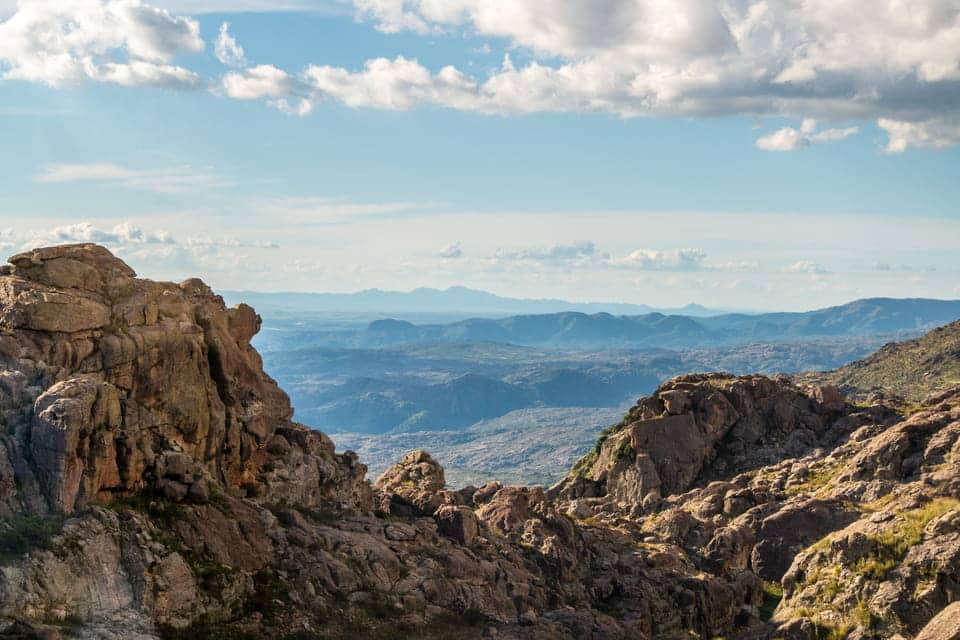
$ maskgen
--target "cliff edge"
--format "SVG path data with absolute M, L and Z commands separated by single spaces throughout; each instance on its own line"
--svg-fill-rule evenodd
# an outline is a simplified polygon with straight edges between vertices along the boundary
M 449 490 L 440 464 L 424 451 L 412 452 L 372 484 L 354 453 L 337 454 L 329 438 L 293 421 L 289 399 L 265 373 L 251 342 L 261 319 L 245 304 L 230 309 L 199 279 L 176 284 L 139 279 L 129 267 L 102 247 L 86 244 L 43 248 L 12 257 L 0 279 L 0 636 L 20 638 L 499 638 L 503 639 L 764 638 L 946 638 L 951 626 L 944 614 L 960 596 L 960 389 L 946 390 L 906 416 L 887 406 L 851 406 L 834 386 L 801 387 L 786 379 L 718 374 L 679 377 L 642 399 L 555 488 L 488 486 Z

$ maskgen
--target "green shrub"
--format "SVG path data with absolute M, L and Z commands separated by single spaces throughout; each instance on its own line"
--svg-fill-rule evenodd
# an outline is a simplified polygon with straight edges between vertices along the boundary
M 52 538 L 61 531 L 64 521 L 63 516 L 43 516 L 26 513 L 17 513 L 0 516 L 0 564 L 7 564 L 33 550 L 38 549 L 50 549 L 52 545 Z
M 244 608 L 246 614 L 257 612 L 261 613 L 266 620 L 271 620 L 283 612 L 290 602 L 290 596 L 289 585 L 282 580 L 275 572 L 268 569 L 262 569 L 253 576 L 254 591 L 246 600 Z
M 278 444 L 273 444 L 267 447 L 267 452 L 271 455 L 277 457 L 284 457 L 290 452 L 285 446 Z
M 614 433 L 617 428 L 617 425 L 613 425 L 605 428 L 601 431 L 594 445 L 592 452 L 595 456 L 598 456 L 604 443 L 608 438 L 608 437 Z
M 156 524 L 166 529 L 170 529 L 174 523 L 183 517 L 184 508 L 182 504 L 170 501 L 161 496 L 150 491 L 143 491 L 132 496 L 119 498 L 110 503 L 107 507 L 118 511 L 129 509 L 145 514 Z

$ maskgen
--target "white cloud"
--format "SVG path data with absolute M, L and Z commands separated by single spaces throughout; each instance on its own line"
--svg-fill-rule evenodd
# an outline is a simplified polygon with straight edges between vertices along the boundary
M 278 243 L 266 240 L 248 241 L 244 241 L 234 237 L 221 237 L 199 236 L 194 235 L 188 238 L 184 244 L 186 247 L 220 247 L 243 248 L 274 249 L 280 248 Z
M 229 208 L 151 210 L 119 219 L 57 216 L 16 208 L 12 202 L 0 206 L 0 228 L 16 229 L 15 235 L 0 233 L 0 246 L 11 245 L 4 255 L 16 254 L 33 235 L 84 220 L 108 234 L 124 220 L 150 234 L 169 233 L 173 243 L 127 243 L 110 247 L 144 276 L 177 281 L 193 276 L 203 277 L 213 288 L 303 291 L 347 291 L 375 287 L 393 290 L 460 285 L 523 297 L 551 297 L 580 300 L 618 300 L 662 306 L 679 306 L 694 301 L 711 307 L 801 309 L 839 304 L 858 297 L 955 297 L 960 220 L 914 216 L 825 215 L 662 211 L 455 211 L 445 207 L 398 209 L 389 203 L 361 203 L 332 199 L 286 203 L 283 214 L 271 201 L 251 200 Z M 698 270 L 648 270 L 610 265 L 643 246 L 668 253 L 677 249 L 677 239 L 708 254 Z M 500 248 L 514 254 L 557 255 L 551 248 L 582 245 L 587 238 L 594 244 L 593 257 L 554 262 L 490 261 Z M 784 273 L 782 268 L 802 258 L 825 266 L 835 274 Z M 464 257 L 439 263 L 438 249 L 461 238 Z M 890 263 L 891 272 L 873 270 L 874 259 Z M 822 233 L 810 242 L 810 229 L 830 229 Z M 283 249 L 259 248 L 268 239 Z M 922 286 L 909 281 L 914 274 L 926 279 Z M 913 271 L 898 271 L 899 264 L 913 265 Z M 73 233 L 69 238 L 82 239 L 96 236 Z
M 318 12 L 325 14 L 341 14 L 345 12 L 340 0 L 156 0 L 155 4 L 173 12 L 194 15 L 214 13 L 265 13 L 300 11 Z
M 207 189 L 224 186 L 223 182 L 207 171 L 187 166 L 155 169 L 134 169 L 110 163 L 51 164 L 43 168 L 43 172 L 33 179 L 40 183 L 66 183 L 83 182 L 118 186 L 123 188 L 161 193 L 179 193 Z
M 701 249 L 686 248 L 682 249 L 664 250 L 637 249 L 625 256 L 608 260 L 611 266 L 642 270 L 667 271 L 696 271 L 708 268 L 705 262 L 707 255 L 705 251 Z
M 818 274 L 827 274 L 831 272 L 828 269 L 817 263 L 806 260 L 800 260 L 784 268 L 783 271 L 787 273 Z
M 762 0 L 738 0 L 719 4 L 708 0 L 602 0 L 590 3 L 546 0 L 352 0 L 359 14 L 385 32 L 412 31 L 425 34 L 457 31 L 505 39 L 532 52 L 537 58 L 520 69 L 509 63 L 481 82 L 449 66 L 435 75 L 414 60 L 370 60 L 362 71 L 313 66 L 306 76 L 320 96 L 334 97 L 353 107 L 404 109 L 432 105 L 490 113 L 549 111 L 608 111 L 624 116 L 716 115 L 721 114 L 773 115 L 841 120 L 883 118 L 908 123 L 926 131 L 891 139 L 891 151 L 917 140 L 928 147 L 955 144 L 957 140 L 926 123 L 960 107 L 960 6 L 952 0 L 928 0 L 912 3 L 908 13 L 897 0 L 883 0 L 866 13 L 860 0 L 818 0 L 772 3 Z M 855 129 L 830 129 L 811 135 L 801 129 L 777 132 L 760 143 L 761 148 L 788 149 L 850 137 Z
M 545 264 L 584 263 L 591 261 L 598 256 L 594 243 L 590 241 L 586 241 L 568 244 L 558 244 L 550 246 L 513 250 L 497 249 L 490 262 L 497 263 L 509 263 L 513 262 Z
M 215 54 L 217 58 L 222 64 L 233 67 L 240 67 L 245 66 L 246 62 L 245 53 L 243 49 L 229 32 L 229 22 L 223 22 L 220 28 L 219 35 L 214 48 Z
M 607 270 L 680 272 L 744 272 L 759 270 L 757 261 L 734 261 L 722 263 L 707 262 L 707 252 L 698 248 L 685 248 L 661 250 L 641 248 L 619 256 L 613 256 L 608 252 L 598 250 L 594 242 L 585 241 L 551 246 L 509 250 L 499 249 L 490 257 L 482 261 L 485 266 L 500 269 L 508 266 L 571 267 Z
M 923 122 L 910 122 L 881 118 L 878 123 L 881 128 L 887 131 L 889 137 L 889 141 L 885 149 L 886 153 L 901 153 L 911 146 L 925 148 L 941 149 L 960 144 L 960 114 L 955 114 L 950 116 L 934 118 Z
M 19 3 L 16 13 L 0 24 L 0 78 L 38 82 L 54 86 L 85 80 L 117 83 L 127 86 L 150 86 L 194 88 L 201 84 L 199 76 L 189 70 L 169 64 L 176 54 L 201 52 L 204 47 L 197 20 L 174 16 L 164 10 L 133 0 L 32 0 Z
M 303 11 L 318 12 L 326 14 L 341 14 L 345 11 L 339 0 L 156 0 L 153 4 L 173 13 L 192 15 L 198 15 L 214 13 L 275 12 Z M 18 0 L 0 0 L 0 19 L 13 14 L 17 8 Z
M 331 98 L 352 107 L 401 110 L 432 106 L 484 113 L 607 112 L 625 117 L 734 115 L 812 118 L 830 122 L 877 119 L 890 136 L 886 149 L 893 154 L 911 146 L 938 148 L 960 144 L 960 4 L 955 0 L 914 0 L 906 10 L 903 0 L 876 0 L 866 12 L 862 0 L 724 0 L 594 0 L 350 0 L 358 15 L 383 31 L 459 35 L 499 39 L 530 56 L 530 62 L 516 67 L 509 59 L 486 77 L 473 77 L 450 65 L 433 70 L 406 56 L 367 60 L 359 69 L 315 64 L 298 73 L 266 64 L 226 74 L 217 84 L 219 92 L 239 100 L 261 99 L 286 112 L 302 116 L 311 112 L 318 101 Z M 133 85 L 193 88 L 205 84 L 194 72 L 173 64 L 174 55 L 202 51 L 198 21 L 134 0 L 30 0 L 0 26 L 0 72 L 2 76 L 56 85 L 84 79 Z M 842 139 L 857 133 L 855 128 L 828 128 L 818 133 L 803 126 L 777 131 L 757 141 L 760 149 L 783 150 Z M 170 1 L 158 5 L 179 11 L 202 12 L 214 7 L 260 10 L 274 5 L 266 0 L 208 0 L 195 4 Z M 242 49 L 224 28 L 214 49 L 228 64 L 243 65 Z M 288 0 L 275 6 L 313 8 L 327 3 L 316 0 Z
M 139 271 L 147 273 L 152 277 L 170 277 L 177 279 L 194 276 L 206 276 L 213 273 L 254 272 L 265 273 L 272 268 L 273 262 L 262 260 L 262 251 L 276 249 L 280 246 L 276 242 L 260 239 L 254 240 L 198 234 L 191 229 L 185 240 L 177 239 L 170 231 L 145 228 L 128 220 L 113 225 L 93 222 L 72 223 L 54 226 L 48 229 L 22 229 L 6 232 L 0 230 L 0 249 L 7 251 L 24 251 L 38 247 L 67 243 L 95 243 L 105 246 L 127 261 Z
M 464 254 L 460 241 L 452 244 L 450 244 L 444 247 L 438 252 L 438 256 L 443 259 L 452 260 L 462 258 Z
M 833 128 L 816 132 L 816 121 L 809 119 L 804 119 L 799 129 L 785 127 L 760 138 L 756 142 L 756 148 L 767 151 L 792 151 L 804 148 L 819 143 L 839 141 L 859 133 L 859 127 Z
M 420 105 L 428 104 L 467 109 L 473 108 L 477 99 L 477 83 L 450 65 L 433 74 L 418 62 L 399 56 L 393 60 L 378 58 L 367 62 L 363 71 L 353 73 L 341 68 L 326 66 L 310 66 L 304 74 L 305 81 L 316 95 L 334 97 L 350 107 L 369 107 L 393 110 L 407 110 Z
M 123 222 L 109 229 L 99 228 L 88 222 L 73 224 L 55 227 L 51 229 L 34 233 L 29 239 L 23 242 L 25 248 L 56 244 L 89 242 L 112 246 L 126 244 L 173 244 L 174 240 L 168 232 L 164 231 L 154 232 L 146 231 L 140 227 L 129 222 Z
M 222 79 L 222 86 L 226 95 L 233 98 L 243 100 L 251 100 L 265 98 L 279 98 L 291 95 L 294 87 L 294 80 L 284 71 L 271 65 L 259 65 L 243 70 L 226 74 Z

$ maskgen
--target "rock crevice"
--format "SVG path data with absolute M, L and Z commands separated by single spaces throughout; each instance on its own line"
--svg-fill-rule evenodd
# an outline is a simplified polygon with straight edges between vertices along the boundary
M 556 487 L 484 486 L 450 490 L 441 464 L 424 451 L 413 451 L 371 485 L 355 453 L 337 453 L 330 438 L 293 421 L 289 399 L 265 373 L 251 341 L 262 321 L 246 304 L 231 309 L 199 279 L 176 284 L 145 280 L 102 247 L 85 244 L 40 249 L 12 257 L 0 278 L 0 635 L 25 638 L 154 639 L 183 637 L 372 638 L 466 638 L 600 640 L 703 637 L 805 640 L 822 637 L 932 639 L 953 637 L 949 616 L 960 589 L 960 389 L 943 391 L 907 418 L 883 406 L 848 406 L 834 386 L 801 387 L 786 379 L 718 374 L 680 376 L 641 400 Z

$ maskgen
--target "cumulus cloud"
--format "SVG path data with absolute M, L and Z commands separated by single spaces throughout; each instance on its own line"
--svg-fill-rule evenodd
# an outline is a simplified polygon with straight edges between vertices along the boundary
M 500 249 L 483 261 L 485 265 L 499 269 L 513 265 L 567 268 L 571 267 L 604 270 L 675 272 L 739 272 L 758 271 L 759 265 L 754 261 L 745 261 L 718 263 L 708 261 L 708 252 L 698 248 L 658 249 L 640 248 L 623 255 L 612 255 L 608 252 L 599 250 L 592 241 L 510 250 Z
M 125 244 L 174 244 L 173 238 L 167 231 L 147 231 L 140 227 L 129 222 L 120 223 L 111 228 L 100 228 L 88 222 L 73 224 L 55 227 L 49 230 L 34 233 L 30 238 L 24 242 L 25 247 L 34 247 L 43 245 L 67 243 L 96 243 L 110 246 Z
M 227 73 L 221 81 L 225 94 L 230 97 L 242 100 L 253 100 L 267 97 L 276 98 L 288 96 L 292 93 L 295 82 L 285 71 L 271 65 L 258 65 L 241 71 Z
M 262 100 L 288 113 L 305 116 L 322 100 L 335 100 L 352 107 L 400 110 L 432 106 L 485 113 L 606 112 L 625 117 L 735 115 L 811 118 L 832 122 L 876 119 L 890 137 L 885 150 L 894 154 L 911 146 L 939 148 L 960 144 L 960 5 L 954 0 L 915 0 L 906 11 L 902 0 L 876 0 L 866 12 L 862 0 L 819 0 L 772 2 L 768 0 L 611 0 L 350 0 L 359 18 L 386 32 L 461 35 L 498 39 L 531 59 L 520 67 L 507 58 L 486 76 L 476 78 L 451 65 L 430 69 L 411 57 L 377 58 L 350 68 L 315 63 L 298 72 L 265 64 L 245 69 L 242 49 L 223 26 L 214 50 L 221 59 L 240 68 L 216 82 L 217 91 L 235 99 Z M 196 74 L 171 62 L 175 54 L 202 51 L 198 22 L 136 0 L 30 0 L 0 26 L 0 63 L 3 76 L 57 85 L 84 78 L 128 85 L 193 87 L 204 84 Z M 789 150 L 849 137 L 857 131 L 852 127 L 810 132 L 787 126 L 757 141 L 762 149 Z M 163 5 L 187 11 L 186 3 Z
M 936 124 L 944 112 L 956 113 L 960 104 L 960 5 L 946 0 L 922 0 L 905 12 L 896 0 L 882 0 L 866 14 L 860 0 L 819 0 L 777 3 L 755 0 L 718 3 L 707 0 L 600 0 L 590 3 L 548 0 L 352 0 L 360 16 L 386 32 L 449 33 L 462 32 L 505 39 L 532 52 L 536 59 L 519 69 L 508 61 L 485 80 L 476 80 L 449 66 L 435 75 L 415 61 L 402 58 L 371 60 L 361 71 L 315 66 L 306 75 L 318 98 L 330 97 L 356 107 L 403 109 L 431 105 L 491 113 L 547 111 L 608 111 L 624 116 L 748 114 L 805 117 L 838 120 L 881 118 L 901 124 L 888 146 L 892 152 L 905 145 L 944 146 L 958 143 L 950 129 Z M 789 149 L 850 137 L 854 127 L 811 134 L 795 129 L 779 131 L 757 144 L 762 148 Z
M 756 142 L 756 148 L 767 151 L 792 151 L 808 147 L 814 144 L 843 140 L 858 133 L 859 127 L 837 128 L 831 128 L 816 132 L 817 125 L 815 120 L 805 119 L 798 130 L 791 127 L 785 127 L 760 138 Z
M 67 243 L 96 243 L 107 247 L 137 268 L 149 267 L 154 274 L 167 274 L 179 279 L 191 275 L 224 272 L 266 272 L 271 268 L 261 259 L 262 251 L 277 249 L 279 244 L 265 239 L 249 240 L 232 237 L 218 237 L 192 234 L 186 238 L 180 238 L 165 230 L 144 228 L 130 221 L 124 221 L 113 225 L 84 222 L 67 224 L 45 229 L 0 230 L 0 249 L 7 251 L 24 251 L 38 247 Z
M 583 263 L 588 262 L 598 255 L 594 243 L 589 241 L 568 244 L 557 244 L 549 246 L 529 248 L 517 250 L 509 250 L 499 249 L 493 254 L 492 261 L 497 263 L 516 262 L 546 264 Z
M 877 124 L 888 133 L 889 141 L 885 148 L 886 153 L 901 153 L 911 146 L 925 148 L 942 149 L 960 144 L 960 114 L 955 114 L 950 116 L 933 118 L 922 122 L 912 122 L 881 118 Z
M 54 86 L 85 80 L 115 83 L 127 86 L 152 86 L 182 88 L 195 88 L 201 84 L 199 76 L 193 72 L 170 63 L 177 54 L 202 52 L 204 45 L 197 20 L 172 15 L 166 11 L 134 0 L 32 0 L 19 3 L 16 13 L 0 24 L 0 77 L 42 83 Z
M 230 24 L 227 22 L 223 22 L 220 28 L 219 35 L 214 48 L 215 54 L 217 58 L 222 64 L 233 67 L 240 67 L 245 66 L 246 62 L 245 53 L 243 49 L 229 32 Z
M 41 183 L 68 183 L 83 182 L 117 186 L 129 189 L 150 191 L 158 193 L 180 193 L 224 186 L 222 181 L 207 171 L 187 166 L 155 169 L 134 169 L 110 163 L 48 164 L 34 180 Z
M 702 249 L 684 248 L 685 249 L 662 250 L 640 249 L 635 250 L 625 256 L 608 260 L 611 266 L 642 270 L 667 271 L 697 271 L 707 268 L 705 262 L 707 255 Z
M 783 271 L 786 273 L 817 274 L 827 274 L 831 272 L 825 267 L 815 262 L 804 260 L 800 260 L 784 268 Z
M 451 244 L 444 247 L 437 253 L 440 258 L 451 260 L 462 258 L 464 255 L 460 241 L 455 243 Z
M 351 107 L 368 107 L 392 110 L 407 110 L 420 105 L 430 104 L 472 110 L 477 102 L 477 86 L 476 82 L 452 66 L 443 67 L 437 74 L 433 74 L 418 62 L 400 56 L 392 60 L 380 58 L 368 61 L 362 71 L 352 73 L 344 69 L 330 66 L 310 66 L 304 74 L 304 79 L 315 95 L 333 97 Z

